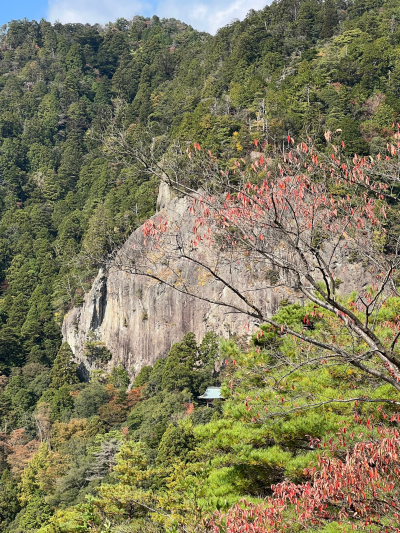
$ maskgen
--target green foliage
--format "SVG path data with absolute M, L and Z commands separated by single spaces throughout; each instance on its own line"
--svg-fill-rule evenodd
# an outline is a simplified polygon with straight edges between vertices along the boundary
M 147 151 L 155 138 L 160 144 L 159 159 L 176 140 L 199 142 L 226 161 L 243 156 L 248 163 L 255 136 L 264 141 L 263 150 L 276 157 L 288 133 L 297 139 L 309 134 L 322 144 L 321 132 L 329 127 L 345 144 L 346 152 L 366 154 L 384 150 L 395 132 L 392 127 L 400 108 L 397 79 L 400 67 L 396 51 L 400 41 L 395 9 L 386 1 L 368 6 L 345 6 L 333 0 L 321 3 L 303 0 L 295 8 L 278 1 L 219 31 L 215 37 L 206 36 L 173 19 L 158 20 L 139 17 L 109 25 L 103 30 L 96 26 L 51 24 L 45 21 L 11 21 L 1 38 L 0 133 L 2 180 L 0 187 L 0 273 L 2 321 L 0 329 L 1 368 L 8 374 L 12 367 L 35 361 L 50 366 L 61 343 L 57 326 L 70 305 L 81 305 L 98 265 L 147 217 L 154 212 L 157 183 L 142 171 L 111 162 L 99 141 L 111 113 L 124 109 L 118 119 L 118 127 L 131 129 L 133 142 L 141 142 Z M 101 352 L 102 364 L 108 355 Z
M 3 533 L 14 519 L 20 509 L 20 504 L 17 495 L 18 495 L 17 484 L 8 469 L 4 471 L 0 479 L 0 531 Z
M 8 529 L 10 533 L 31 532 L 37 531 L 41 526 L 49 521 L 52 515 L 52 511 L 49 505 L 40 496 L 35 496 L 21 512 L 17 516 L 14 522 Z
M 287 363 L 302 356 L 303 345 L 264 326 L 260 328 L 266 338 L 254 336 L 253 341 L 257 349 L 242 353 L 232 340 L 218 343 L 215 335 L 207 334 L 198 347 L 192 334 L 188 334 L 171 348 L 169 356 L 141 373 L 143 385 L 129 393 L 133 397 L 140 396 L 119 429 L 106 433 L 97 423 L 104 406 L 128 401 L 127 393 L 96 381 L 86 385 L 74 385 L 80 389 L 70 394 L 71 386 L 45 392 L 41 399 L 52 398 L 60 425 L 53 424 L 53 441 L 57 451 L 53 453 L 44 442 L 24 470 L 19 487 L 11 484 L 7 490 L 17 490 L 18 497 L 25 507 L 17 516 L 18 508 L 9 510 L 9 532 L 36 526 L 31 506 L 38 505 L 43 532 L 80 530 L 86 522 L 86 530 L 95 531 L 97 527 L 125 527 L 127 515 L 131 530 L 159 531 L 182 527 L 190 531 L 216 508 L 225 509 L 244 497 L 256 501 L 271 493 L 271 485 L 284 480 L 303 482 L 305 468 L 317 463 L 318 448 L 310 444 L 310 437 L 326 442 L 346 424 L 355 425 L 354 415 L 377 418 L 384 425 L 389 418 L 373 404 L 338 403 L 330 402 L 319 405 L 320 399 L 360 397 L 378 398 L 383 395 L 389 398 L 395 394 L 388 385 L 371 388 L 371 383 L 358 370 L 339 365 L 317 365 L 291 372 L 277 391 L 273 384 L 291 368 L 284 365 L 272 366 L 277 352 L 285 356 Z M 162 387 L 164 372 L 184 364 L 193 383 L 195 375 L 207 371 L 211 377 L 219 357 L 227 360 L 222 394 L 226 399 L 219 407 L 207 408 L 191 403 L 189 388 L 168 390 Z M 312 305 L 289 304 L 280 308 L 274 320 L 300 329 L 310 325 L 304 321 L 309 316 L 314 319 L 310 333 L 317 336 L 329 326 L 323 314 L 311 317 Z M 378 335 L 386 335 L 390 321 L 396 320 L 400 309 L 399 298 L 390 298 L 377 317 Z M 47 371 L 31 363 L 10 377 L 7 387 L 13 391 L 34 382 L 35 370 Z M 112 378 L 121 377 L 118 366 Z M 49 506 L 57 509 L 52 518 Z M 159 384 L 158 389 L 153 386 L 156 378 Z M 72 400 L 74 406 L 62 404 Z M 393 407 L 385 406 L 388 414 Z
M 156 450 L 166 430 L 174 416 L 183 416 L 185 412 L 185 405 L 189 400 L 187 393 L 172 392 L 160 391 L 160 392 L 144 401 L 138 403 L 131 411 L 127 419 L 127 424 L 132 435 L 137 439 L 145 443 L 148 448 Z
M 194 397 L 201 395 L 205 390 L 208 385 L 214 385 L 214 364 L 217 359 L 219 351 L 218 347 L 217 336 L 212 333 L 207 333 L 199 347 L 198 347 L 193 333 L 188 333 L 183 338 L 181 342 L 173 345 L 169 353 L 162 370 L 161 385 L 162 389 L 168 391 L 182 391 L 187 390 Z M 150 389 L 153 375 L 150 375 L 146 390 Z M 153 371 L 157 372 L 157 368 Z
M 83 252 L 89 255 L 93 263 L 102 264 L 102 259 L 113 250 L 117 243 L 114 237 L 113 224 L 113 219 L 109 210 L 104 207 L 104 205 L 99 205 L 95 210 L 90 220 L 83 242 Z
M 24 504 L 28 503 L 37 495 L 43 495 L 44 490 L 44 480 L 39 477 L 51 464 L 51 453 L 47 443 L 42 443 L 37 454 L 34 455 L 27 468 L 24 470 L 19 487 L 19 499 Z
M 189 389 L 191 388 L 191 378 L 192 376 L 197 354 L 197 346 L 194 334 L 193 333 L 187 333 L 184 337 L 182 341 L 173 345 L 170 351 L 163 371 L 162 382 L 162 388 L 169 391 Z
M 170 432 L 174 434 L 174 426 L 170 426 L 173 416 L 183 417 L 193 401 L 197 402 L 197 396 L 203 393 L 208 385 L 215 385 L 219 378 L 215 375 L 214 366 L 219 357 L 219 345 L 217 341 L 217 336 L 213 333 L 207 333 L 199 347 L 197 344 L 193 333 L 187 333 L 180 342 L 173 345 L 166 359 L 157 361 L 153 367 L 144 367 L 135 379 L 133 386 L 138 387 L 145 385 L 143 391 L 144 399 L 135 405 L 128 416 L 127 423 L 132 435 L 146 443 L 150 449 L 157 450 L 168 427 Z M 163 445 L 163 454 L 167 454 L 164 443 Z
M 50 375 L 51 377 L 51 388 L 58 389 L 64 386 L 71 385 L 78 383 L 77 371 L 77 367 L 73 360 L 73 354 L 71 349 L 67 343 L 63 343 L 60 348 L 55 359 Z
M 144 366 L 135 378 L 133 385 L 135 387 L 139 387 L 144 386 L 147 382 L 149 378 L 152 373 L 153 369 L 151 366 Z
M 74 401 L 74 415 L 79 418 L 89 418 L 97 414 L 99 408 L 109 400 L 109 396 L 106 390 L 100 383 L 95 381 L 88 384 L 77 396 Z
M 212 369 L 217 361 L 219 360 L 219 341 L 218 337 L 214 332 L 210 331 L 205 334 L 201 343 L 198 348 L 198 354 L 202 365 L 207 368 Z
M 207 513 L 237 502 L 243 495 L 255 500 L 269 493 L 271 484 L 286 479 L 302 482 L 305 468 L 315 461 L 315 450 L 309 446 L 309 436 L 326 441 L 357 413 L 386 420 L 369 405 L 333 404 L 306 409 L 309 398 L 364 396 L 375 399 L 393 392 L 349 368 L 318 366 L 294 373 L 280 391 L 270 385 L 286 371 L 269 376 L 269 370 L 281 355 L 287 363 L 305 356 L 304 347 L 264 324 L 253 338 L 254 349 L 244 355 L 233 340 L 220 342 L 209 332 L 199 346 L 191 332 L 173 346 L 167 358 L 141 370 L 128 394 L 129 375 L 120 365 L 103 382 L 79 383 L 70 347 L 61 343 L 60 326 L 64 313 L 74 305 L 82 305 L 98 267 L 154 211 L 158 183 L 132 164 L 123 165 L 100 141 L 112 115 L 118 128 L 129 131 L 130 142 L 148 152 L 155 150 L 159 162 L 176 142 L 200 142 L 229 167 L 240 157 L 249 165 L 255 137 L 260 141 L 256 149 L 274 160 L 286 149 L 288 132 L 297 141 L 309 136 L 324 150 L 323 130 L 330 129 L 348 154 L 385 154 L 387 143 L 395 141 L 395 125 L 400 111 L 400 27 L 397 7 L 388 1 L 352 2 L 302 0 L 297 4 L 277 1 L 220 30 L 213 38 L 173 19 L 144 18 L 120 19 L 104 27 L 19 20 L 10 22 L 0 36 L 0 426 L 5 430 L 0 483 L 0 530 L 5 533 L 40 530 L 53 533 L 80 531 L 192 531 Z M 275 321 L 319 337 L 338 326 L 322 313 L 312 316 L 313 308 L 282 302 Z M 210 409 L 196 404 L 197 396 L 221 381 L 215 362 L 226 359 L 224 401 Z M 86 341 L 86 355 L 103 375 L 112 354 L 92 335 Z M 376 325 L 378 337 L 386 340 L 392 333 L 387 324 L 399 315 L 398 299 L 391 299 L 380 312 Z M 59 442 L 60 464 L 44 443 L 34 457 L 35 438 L 52 441 L 57 424 L 69 425 Z M 30 460 L 19 481 L 20 456 Z M 270 272 L 268 284 L 278 284 L 277 272 Z M 119 431 L 104 435 L 108 426 Z M 338 529 L 333 523 L 326 530 Z
M 102 341 L 96 341 L 92 331 L 89 336 L 84 345 L 85 351 L 85 355 L 89 361 L 103 365 L 107 363 L 111 360 L 112 356 L 111 352 L 107 348 Z
M 196 442 L 193 432 L 193 428 L 190 425 L 181 423 L 177 425 L 170 424 L 166 430 L 159 444 L 157 458 L 157 463 L 165 466 L 169 466 L 175 462 L 180 461 L 184 462 L 189 459 L 188 455 L 190 451 L 194 450 Z
M 126 389 L 128 386 L 130 381 L 129 376 L 127 372 L 122 365 L 120 365 L 113 368 L 108 379 L 113 386 L 118 389 Z
M 42 395 L 41 401 L 46 401 L 50 400 L 50 411 L 51 415 L 50 418 L 52 422 L 57 421 L 68 419 L 70 417 L 72 410 L 74 406 L 74 402 L 71 394 L 71 390 L 69 386 L 64 385 L 58 389 L 50 389 Z

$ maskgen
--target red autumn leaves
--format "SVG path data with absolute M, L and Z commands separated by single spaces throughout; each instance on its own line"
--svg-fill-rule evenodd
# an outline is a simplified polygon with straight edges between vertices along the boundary
M 400 518 L 400 436 L 398 428 L 389 429 L 358 421 L 364 440 L 352 446 L 351 440 L 357 438 L 355 433 L 349 436 L 349 445 L 343 435 L 347 428 L 342 428 L 341 435 L 327 444 L 332 454 L 322 453 L 318 460 L 318 468 L 311 468 L 304 473 L 310 479 L 306 483 L 300 484 L 285 482 L 273 487 L 273 495 L 260 504 L 253 504 L 244 500 L 230 509 L 227 513 L 216 512 L 209 525 L 213 533 L 224 531 L 228 533 L 276 533 L 290 530 L 291 526 L 296 523 L 301 525 L 303 529 L 326 524 L 333 521 L 343 522 L 354 529 L 364 530 L 369 526 L 378 527 L 377 531 L 400 531 L 398 526 Z M 221 529 L 222 524 L 226 524 L 226 529 Z

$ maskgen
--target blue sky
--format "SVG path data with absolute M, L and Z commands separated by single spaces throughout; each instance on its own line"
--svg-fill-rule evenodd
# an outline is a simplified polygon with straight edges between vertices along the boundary
M 112 21 L 119 17 L 131 18 L 135 14 L 147 16 L 155 14 L 161 17 L 174 17 L 192 25 L 196 29 L 214 33 L 218 28 L 227 24 L 237 18 L 242 19 L 250 9 L 260 9 L 266 4 L 266 0 L 135 0 L 0 0 L 0 25 L 13 19 L 24 18 L 40 20 L 42 17 L 52 21 L 58 20 L 62 22 L 101 23 Z
M 40 20 L 41 18 L 46 16 L 47 8 L 47 0 L 0 0 L 0 26 L 13 19 L 20 19 L 24 18 Z

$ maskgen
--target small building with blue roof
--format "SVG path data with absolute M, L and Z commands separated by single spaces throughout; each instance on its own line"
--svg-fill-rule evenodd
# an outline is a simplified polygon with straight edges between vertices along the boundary
M 199 396 L 198 397 L 199 400 L 205 400 L 207 404 L 207 407 L 212 407 L 213 401 L 217 399 L 224 399 L 221 395 L 221 387 L 215 387 L 209 386 L 206 390 L 203 395 Z

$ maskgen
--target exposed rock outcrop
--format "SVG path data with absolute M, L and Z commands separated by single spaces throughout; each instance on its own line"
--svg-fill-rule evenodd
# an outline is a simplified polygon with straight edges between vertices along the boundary
M 93 364 L 85 356 L 85 343 L 89 336 L 104 343 L 112 354 L 111 367 L 121 362 L 133 377 L 143 366 L 152 364 L 158 359 L 166 356 L 173 343 L 180 341 L 185 333 L 193 330 L 199 342 L 207 331 L 211 330 L 228 339 L 232 334 L 245 335 L 247 331 L 252 331 L 257 322 L 241 314 L 231 313 L 229 309 L 187 295 L 145 277 L 130 274 L 115 267 L 106 272 L 100 271 L 82 306 L 71 310 L 65 317 L 62 329 L 64 340 L 69 343 L 78 362 L 86 373 L 93 369 Z M 286 292 L 279 286 L 253 291 L 265 285 L 265 273 L 261 273 L 244 260 L 235 265 L 233 275 L 243 288 L 252 290 L 257 303 L 270 315 L 276 312 L 282 299 L 294 301 L 299 298 L 299 294 Z M 202 296 L 211 300 L 228 299 L 234 302 L 237 297 L 219 282 L 199 275 L 198 268 L 186 260 L 177 266 L 191 286 L 197 286 Z M 190 201 L 177 198 L 170 199 L 170 194 L 165 186 L 160 192 L 158 203 L 163 217 L 179 221 L 180 225 L 191 224 L 189 213 Z M 355 264 L 346 264 L 346 273 L 342 275 L 342 259 L 338 258 L 338 271 L 342 280 L 342 290 L 347 293 L 364 284 L 362 266 Z M 124 248 L 128 251 L 138 239 L 142 238 L 142 229 L 138 228 L 125 243 Z

